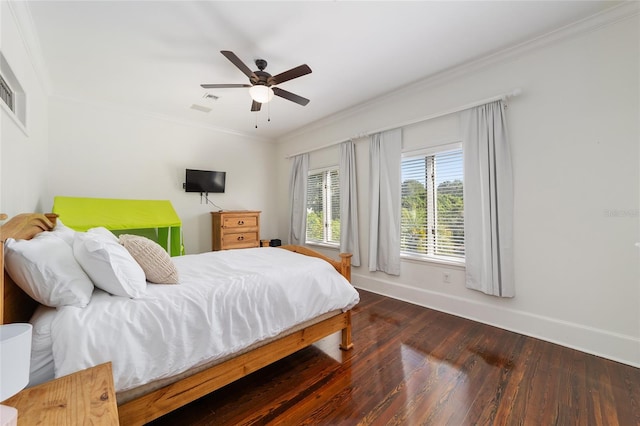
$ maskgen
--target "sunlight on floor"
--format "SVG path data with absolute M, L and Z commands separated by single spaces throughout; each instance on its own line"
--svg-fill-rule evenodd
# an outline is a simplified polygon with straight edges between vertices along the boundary
M 404 378 L 403 385 L 408 395 L 413 395 L 410 401 L 396 417 L 407 424 L 421 424 L 435 418 L 440 420 L 460 416 L 464 419 L 464 414 L 473 402 L 474 396 L 469 394 L 467 373 L 462 366 L 423 352 L 403 343 L 400 348 Z M 456 412 L 445 413 L 452 407 L 457 407 Z M 444 383 L 450 384 L 443 388 Z M 433 392 L 437 388 L 439 392 Z

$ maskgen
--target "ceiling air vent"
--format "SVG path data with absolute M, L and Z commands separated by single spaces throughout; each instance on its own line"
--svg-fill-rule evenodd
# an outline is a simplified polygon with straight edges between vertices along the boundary
M 190 108 L 194 110 L 200 111 L 206 113 L 208 113 L 213 109 L 211 108 L 195 104 L 192 104 Z

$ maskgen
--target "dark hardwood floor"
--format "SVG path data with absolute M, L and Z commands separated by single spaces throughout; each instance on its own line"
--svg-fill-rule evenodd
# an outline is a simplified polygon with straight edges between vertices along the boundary
M 242 425 L 246 424 L 329 425 L 640 425 L 640 369 L 635 368 L 539 340 L 360 290 L 361 302 L 353 311 L 354 350 L 343 352 L 338 349 L 339 335 L 331 336 L 245 378 L 196 401 L 151 423 L 155 426 L 168 425 Z

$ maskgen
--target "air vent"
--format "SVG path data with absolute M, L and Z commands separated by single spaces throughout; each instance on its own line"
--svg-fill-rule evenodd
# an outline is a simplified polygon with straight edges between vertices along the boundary
M 0 99 L 8 106 L 11 111 L 15 112 L 14 105 L 14 97 L 13 92 L 2 76 L 0 74 Z
M 0 50 L 0 104 L 5 105 L 11 116 L 22 130 L 26 132 L 26 123 L 27 99 L 23 88 Z
M 208 113 L 213 109 L 208 107 L 195 104 L 192 104 L 191 109 L 199 111 L 206 113 Z

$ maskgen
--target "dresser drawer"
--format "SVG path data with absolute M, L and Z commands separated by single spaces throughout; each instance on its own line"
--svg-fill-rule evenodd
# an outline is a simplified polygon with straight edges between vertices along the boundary
M 229 249 L 236 248 L 259 247 L 259 238 L 257 232 L 225 232 L 222 237 L 222 247 Z
M 250 216 L 236 216 L 224 217 L 223 222 L 223 226 L 225 229 L 232 228 L 236 229 L 247 228 L 254 228 L 258 226 L 258 216 Z

